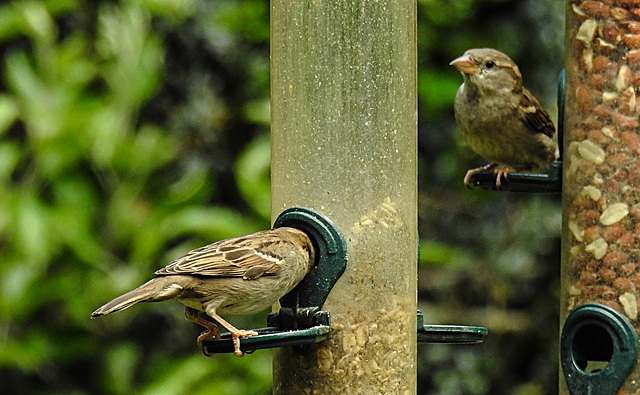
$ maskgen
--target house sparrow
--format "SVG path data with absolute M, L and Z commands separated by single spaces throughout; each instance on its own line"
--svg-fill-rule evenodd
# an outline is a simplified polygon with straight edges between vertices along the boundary
M 536 172 L 549 166 L 550 162 L 559 157 L 558 144 L 551 138 L 557 131 L 549 116 L 534 97 L 522 84 L 522 76 L 516 64 L 506 55 L 492 48 L 469 49 L 460 57 L 449 63 L 462 73 L 464 81 L 456 93 L 454 109 L 456 121 L 464 139 L 474 151 L 493 163 L 480 168 L 469 170 L 464 179 L 464 184 L 468 186 L 472 174 L 482 171 L 494 170 L 496 177 L 496 186 L 501 187 L 502 178 L 507 179 L 510 172 Z
M 230 331 L 236 356 L 242 356 L 239 338 L 257 335 L 255 331 L 239 330 L 218 315 L 247 315 L 267 309 L 295 287 L 314 267 L 315 254 L 310 238 L 302 231 L 294 228 L 282 227 L 220 241 L 194 250 L 154 273 L 156 277 L 135 289 L 112 300 L 92 313 L 92 318 L 125 309 L 139 302 L 152 302 L 168 300 L 175 300 L 184 304 L 186 318 L 207 328 L 198 338 L 197 343 L 201 347 L 204 340 L 220 336 L 217 325 L 199 316 L 197 312 L 202 311 Z

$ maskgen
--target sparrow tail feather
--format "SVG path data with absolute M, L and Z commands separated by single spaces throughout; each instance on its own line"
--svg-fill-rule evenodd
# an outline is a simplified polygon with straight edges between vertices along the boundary
M 120 311 L 140 302 L 152 302 L 170 299 L 176 296 L 182 291 L 183 287 L 173 282 L 162 281 L 167 278 L 158 277 L 151 280 L 135 289 L 115 298 L 111 301 L 96 310 L 91 314 L 91 318 L 109 314 L 113 312 Z

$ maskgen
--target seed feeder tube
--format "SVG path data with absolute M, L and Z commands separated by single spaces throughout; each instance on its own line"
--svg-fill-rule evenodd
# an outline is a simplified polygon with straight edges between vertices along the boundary
M 274 0 L 271 4 L 272 211 L 274 215 L 294 206 L 308 207 L 330 218 L 343 235 L 348 247 L 348 265 L 321 308 L 330 312 L 332 333 L 325 341 L 309 346 L 302 353 L 294 347 L 277 348 L 274 353 L 274 394 L 323 393 L 416 393 L 417 337 L 417 117 L 416 0 L 362 0 L 297 2 Z
M 564 330 L 570 330 L 573 312 L 592 304 L 613 309 L 630 324 L 637 333 L 640 329 L 638 310 L 638 288 L 640 284 L 640 269 L 637 245 L 640 234 L 640 137 L 640 105 L 635 98 L 640 74 L 640 18 L 637 14 L 638 2 L 625 0 L 597 1 L 568 0 L 566 11 L 566 76 L 562 197 L 563 215 L 560 322 Z M 578 342 L 578 355 L 587 355 L 586 361 L 604 364 L 598 367 L 576 365 L 588 373 L 597 370 L 604 372 L 622 366 L 614 363 L 615 342 L 609 342 L 613 348 L 598 345 L 609 337 L 616 338 L 608 326 L 576 335 L 590 341 Z M 627 372 L 616 372 L 620 379 L 616 383 L 617 394 L 634 394 L 640 392 L 640 368 L 635 363 Z M 575 394 L 575 374 L 565 370 L 560 379 L 560 394 Z M 577 380 L 589 380 L 595 376 L 583 374 Z

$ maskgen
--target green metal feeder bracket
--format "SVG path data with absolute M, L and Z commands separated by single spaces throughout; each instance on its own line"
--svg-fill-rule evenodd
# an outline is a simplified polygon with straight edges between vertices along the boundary
M 418 311 L 417 321 L 418 339 L 418 343 L 437 343 L 460 344 L 468 344 L 481 343 L 488 332 L 485 327 L 470 326 L 448 325 L 425 325 L 422 312 Z
M 320 310 L 331 290 L 346 268 L 347 256 L 347 249 L 345 241 L 341 233 L 327 217 L 309 208 L 295 207 L 286 210 L 279 215 L 274 224 L 274 228 L 283 227 L 294 227 L 307 233 L 314 246 L 316 254 L 316 268 L 291 291 L 280 299 L 281 309 L 277 312 L 270 313 L 267 319 L 267 328 L 256 329 L 257 335 L 241 339 L 241 351 L 250 352 L 260 349 L 313 344 L 325 340 L 331 331 L 329 312 Z M 220 338 L 204 341 L 203 348 L 204 354 L 234 352 L 234 347 L 229 333 L 223 333 Z
M 616 395 L 636 363 L 638 355 L 638 337 L 633 326 L 624 315 L 605 305 L 594 303 L 588 303 L 575 308 L 566 319 L 562 331 L 560 349 L 560 358 L 562 368 L 569 393 L 573 395 Z
M 496 181 L 496 176 L 493 171 L 479 172 L 471 175 L 469 184 L 480 189 L 505 191 L 516 192 L 557 193 L 561 192 L 562 184 L 562 161 L 556 160 L 551 163 L 549 173 L 523 173 L 513 172 L 508 174 L 508 179 L 503 179 L 500 188 L 495 185 Z
M 518 192 L 559 193 L 562 191 L 562 162 L 561 158 L 552 162 L 548 173 L 508 173 L 508 179 L 503 180 L 500 188 L 495 186 L 496 177 L 493 171 L 481 172 L 476 173 L 471 176 L 469 181 L 470 185 L 482 189 Z M 564 109 L 565 73 L 564 68 L 560 73 L 558 80 L 558 93 L 557 97 L 558 113 L 558 141 L 560 154 L 562 155 Z

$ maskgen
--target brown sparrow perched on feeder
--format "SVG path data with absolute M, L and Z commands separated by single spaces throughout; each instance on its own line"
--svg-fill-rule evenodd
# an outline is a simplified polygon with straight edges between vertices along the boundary
M 464 184 L 468 186 L 471 175 L 481 171 L 495 170 L 496 178 L 496 186 L 501 187 L 502 178 L 507 179 L 510 172 L 534 172 L 547 168 L 551 162 L 559 157 L 558 144 L 551 138 L 557 131 L 549 116 L 534 97 L 522 84 L 522 76 L 516 64 L 506 55 L 492 48 L 469 49 L 460 57 L 449 63 L 462 73 L 464 81 L 456 93 L 454 107 L 456 122 L 467 144 L 477 153 L 493 163 L 480 168 L 469 170 L 464 179 Z
M 267 309 L 295 287 L 314 267 L 314 248 L 308 236 L 299 229 L 283 227 L 224 240 L 194 250 L 154 273 L 156 277 L 135 289 L 114 299 L 90 314 L 92 318 L 125 309 L 139 302 L 150 302 L 174 300 L 186 305 L 185 315 L 187 319 L 201 325 L 207 329 L 198 338 L 197 343 L 201 348 L 203 341 L 214 337 L 221 338 L 216 325 L 198 315 L 199 310 L 204 312 L 231 332 L 236 356 L 242 356 L 239 338 L 257 335 L 255 331 L 239 330 L 223 319 L 219 315 L 243 315 L 255 313 Z

